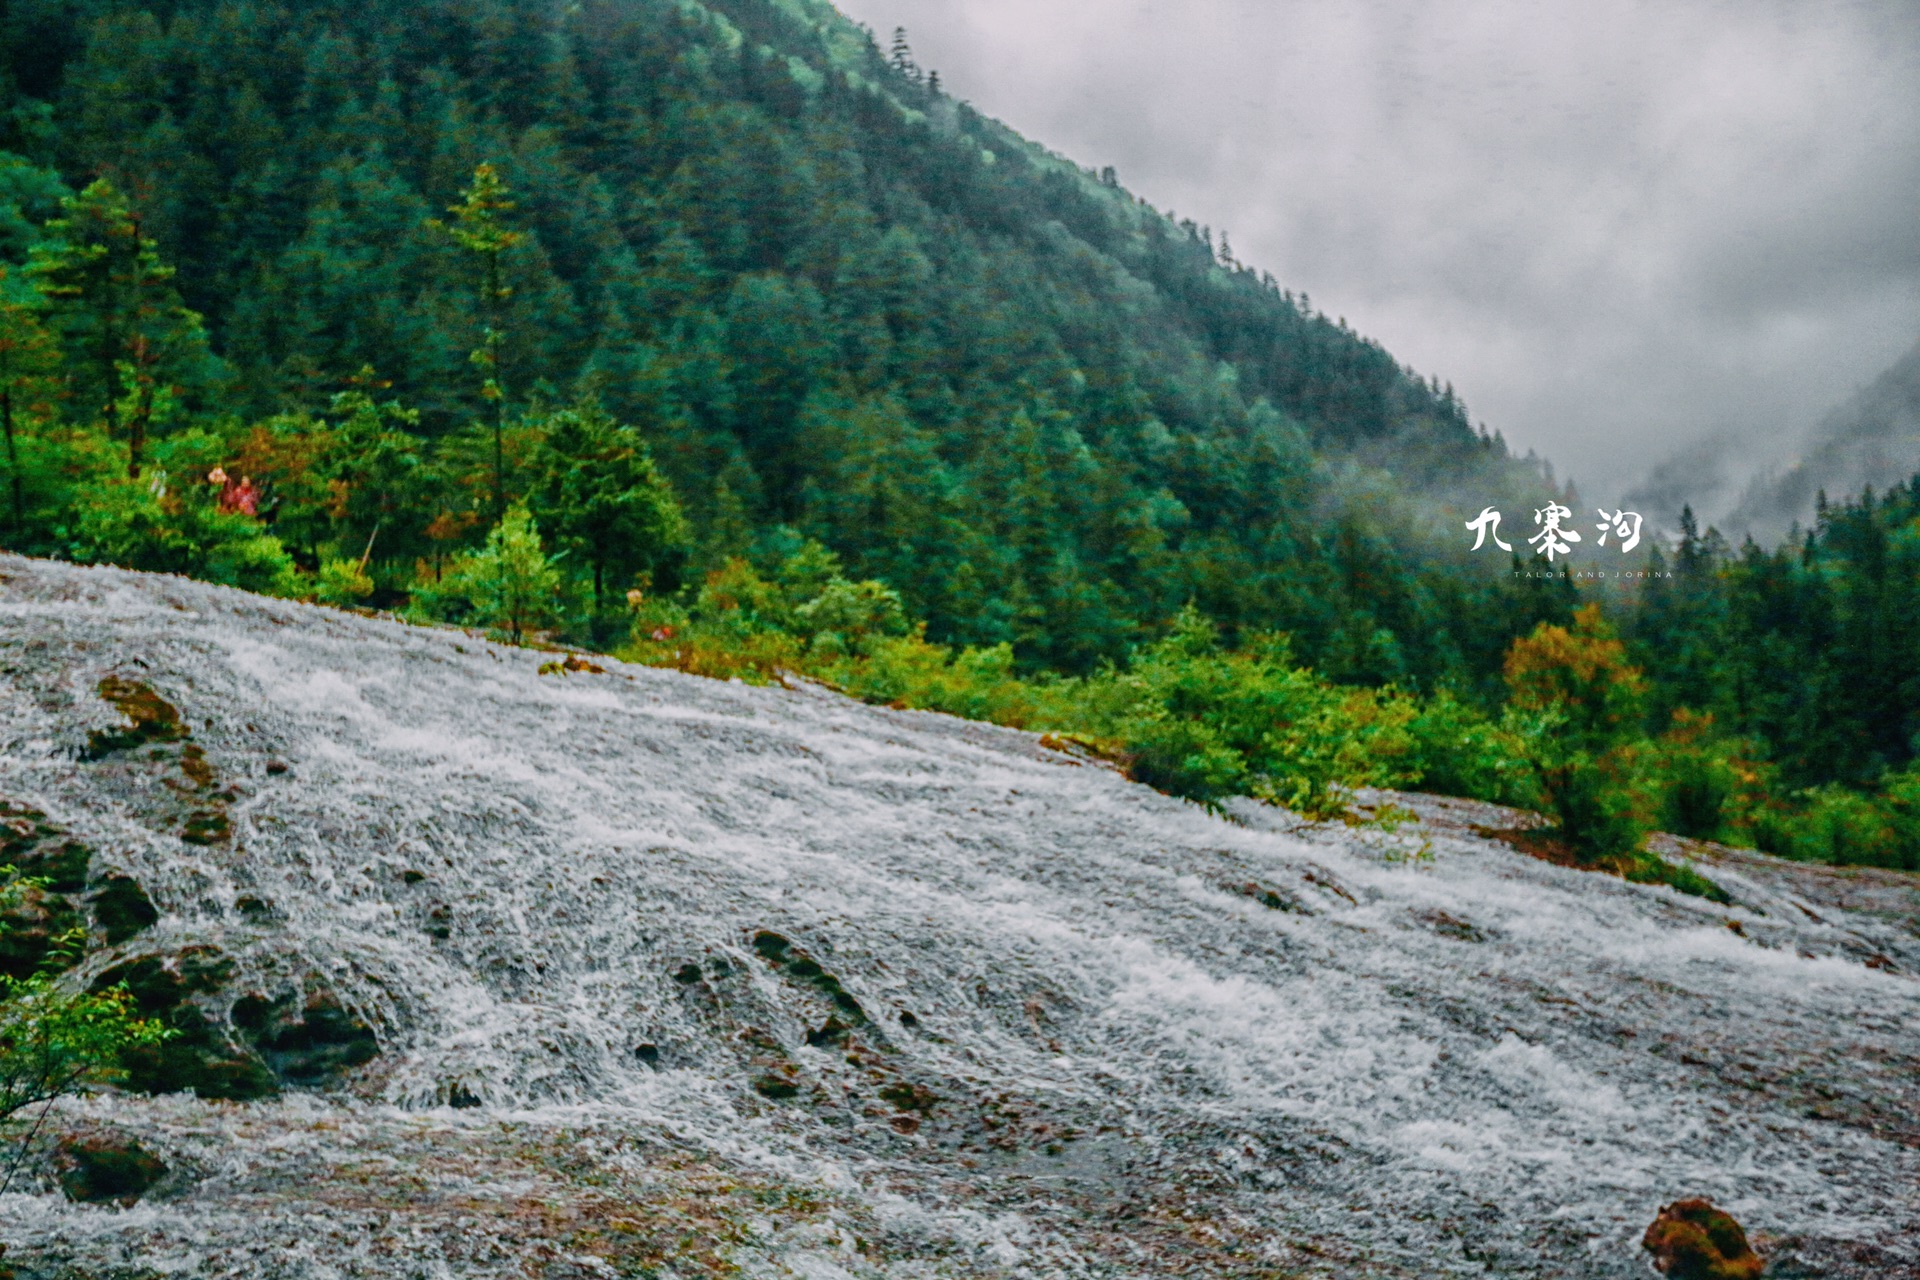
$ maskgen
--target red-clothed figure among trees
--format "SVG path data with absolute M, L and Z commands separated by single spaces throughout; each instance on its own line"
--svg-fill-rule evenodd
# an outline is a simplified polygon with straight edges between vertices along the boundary
M 249 516 L 257 516 L 260 492 L 249 476 L 242 476 L 236 484 L 222 468 L 216 467 L 208 475 L 209 483 L 222 486 L 218 504 L 220 511 L 231 513 L 235 512 Z

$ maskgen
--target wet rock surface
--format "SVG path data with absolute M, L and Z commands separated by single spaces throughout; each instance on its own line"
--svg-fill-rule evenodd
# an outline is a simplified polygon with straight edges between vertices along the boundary
M 1426 796 L 1380 796 L 1418 816 L 1396 833 L 1302 824 L 1282 812 L 1236 803 L 1227 821 L 1127 782 L 1100 760 L 1047 749 L 1035 735 L 856 705 L 816 690 L 753 689 L 629 667 L 541 678 L 543 655 L 165 578 L 0 558 L 0 791 L 21 857 L 81 859 L 57 890 L 89 931 L 72 983 L 121 982 L 182 1032 L 132 1092 L 59 1104 L 49 1131 L 120 1133 L 177 1175 L 125 1212 L 68 1200 L 50 1159 L 0 1202 L 0 1240 L 19 1275 L 508 1276 L 1644 1276 L 1646 1225 L 1679 1197 L 1704 1197 L 1738 1221 L 1778 1276 L 1920 1277 L 1920 883 L 1908 876 L 1847 874 L 1702 846 L 1675 847 L 1730 892 L 1728 905 L 1543 863 L 1474 832 L 1524 827 L 1524 816 Z
M 1664 1206 L 1643 1237 L 1643 1247 L 1652 1254 L 1655 1269 L 1672 1280 L 1758 1280 L 1766 1265 L 1753 1251 L 1742 1227 L 1728 1214 L 1703 1199 L 1688 1199 Z
M 70 1135 L 56 1144 L 52 1162 L 61 1190 L 70 1201 L 89 1203 L 113 1200 L 129 1207 L 168 1174 L 167 1165 L 136 1140 L 107 1132 Z

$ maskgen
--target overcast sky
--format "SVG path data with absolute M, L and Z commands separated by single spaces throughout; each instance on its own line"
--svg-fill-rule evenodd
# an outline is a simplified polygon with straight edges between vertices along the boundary
M 1116 165 L 1123 184 L 1158 207 L 1229 232 L 1235 254 L 1386 345 L 1402 361 L 1453 382 L 1475 417 L 1502 431 L 1518 451 L 1540 449 L 1593 500 L 1615 497 L 1676 449 L 1718 433 L 1741 440 L 1740 460 L 1799 433 L 1920 340 L 1920 0 L 1588 0 L 1526 4 L 1460 0 L 836 0 L 887 44 L 897 24 L 948 91 L 1086 166 Z

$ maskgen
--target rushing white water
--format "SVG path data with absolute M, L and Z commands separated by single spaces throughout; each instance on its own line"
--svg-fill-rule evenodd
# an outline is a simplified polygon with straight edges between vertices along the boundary
M 0 558 L 0 795 L 41 810 L 95 850 L 94 875 L 131 874 L 161 911 L 157 925 L 90 959 L 81 979 L 125 958 L 214 945 L 236 966 L 212 1013 L 241 993 L 327 992 L 378 1036 L 380 1055 L 325 1088 L 248 1104 L 117 1094 L 61 1105 L 52 1125 L 135 1134 L 175 1172 L 134 1208 L 69 1204 L 43 1174 L 0 1202 L 0 1233 L 25 1278 L 72 1265 L 198 1276 L 601 1276 L 708 1273 L 731 1264 L 765 1275 L 1643 1275 L 1639 1235 L 1663 1201 L 1708 1195 L 1817 1275 L 1905 1275 L 1920 1237 L 1920 942 L 1911 880 L 1801 870 L 1749 855 L 1703 867 L 1736 896 L 1733 908 L 1538 862 L 1466 830 L 1467 808 L 1416 800 L 1428 822 L 1414 835 L 1303 827 L 1253 805 L 1217 817 L 1005 729 L 859 705 L 821 690 L 756 689 L 608 662 L 607 674 L 538 675 L 546 654 L 171 579 Z M 159 752 L 83 760 L 88 733 L 126 723 L 97 690 L 106 676 L 139 681 L 178 709 L 222 790 L 230 837 L 182 841 L 182 787 Z

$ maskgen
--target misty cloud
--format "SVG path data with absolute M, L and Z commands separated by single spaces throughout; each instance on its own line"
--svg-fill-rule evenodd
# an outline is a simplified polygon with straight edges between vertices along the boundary
M 1473 0 L 1158 0 L 845 0 L 841 7 L 886 37 L 904 24 L 921 65 L 939 69 L 946 88 L 1086 166 L 1116 165 L 1123 183 L 1158 206 L 1229 232 L 1234 252 L 1383 342 L 1403 360 L 1454 383 L 1475 413 L 1522 451 L 1536 447 L 1597 500 L 1625 491 L 1664 458 L 1714 437 L 1735 442 L 1719 458 L 1736 473 L 1781 460 L 1822 417 L 1920 338 L 1920 4 L 1838 0 L 1816 5 L 1671 0 L 1544 6 Z

